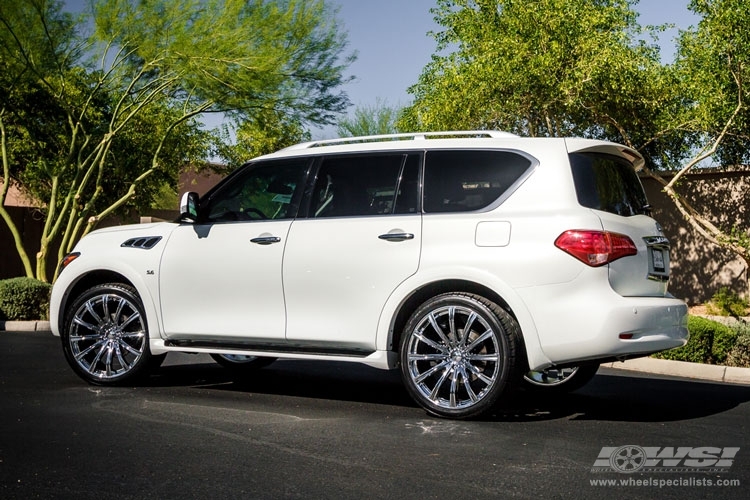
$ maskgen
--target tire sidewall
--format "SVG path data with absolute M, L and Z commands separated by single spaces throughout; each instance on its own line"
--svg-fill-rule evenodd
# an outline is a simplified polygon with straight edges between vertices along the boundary
M 511 386 L 516 360 L 516 339 L 519 332 L 515 320 L 505 311 L 495 304 L 479 296 L 461 293 L 447 293 L 431 298 L 416 309 L 407 322 L 401 337 L 399 355 L 401 375 L 405 386 L 411 397 L 430 414 L 440 417 L 455 419 L 464 419 L 477 417 L 487 412 L 494 407 L 500 397 Z M 429 401 L 420 391 L 412 379 L 408 362 L 409 344 L 416 328 L 428 313 L 447 306 L 458 306 L 471 309 L 490 325 L 495 333 L 500 357 L 501 366 L 493 385 L 478 402 L 468 408 L 454 409 L 444 408 Z
M 76 374 L 86 381 L 94 385 L 120 385 L 137 380 L 147 375 L 153 364 L 158 366 L 164 357 L 152 357 L 149 345 L 150 340 L 147 317 L 140 298 L 134 288 L 123 284 L 115 283 L 109 283 L 92 287 L 81 293 L 67 310 L 61 335 L 63 350 L 67 361 Z M 104 295 L 116 295 L 125 299 L 132 304 L 142 319 L 145 331 L 144 346 L 143 352 L 137 362 L 127 371 L 112 378 L 104 379 L 93 376 L 80 365 L 75 358 L 69 340 L 74 315 L 78 309 L 90 299 Z

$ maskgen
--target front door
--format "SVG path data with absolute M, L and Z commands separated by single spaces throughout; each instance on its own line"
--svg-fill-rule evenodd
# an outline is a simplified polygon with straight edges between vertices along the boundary
M 189 340 L 214 339 L 218 342 L 242 339 L 254 343 L 283 341 L 285 334 L 285 307 L 282 280 L 282 258 L 292 220 L 296 215 L 309 161 L 299 160 L 264 162 L 249 166 L 229 179 L 202 201 L 196 223 L 182 223 L 171 235 L 166 245 L 160 269 L 160 291 L 163 326 L 168 338 Z

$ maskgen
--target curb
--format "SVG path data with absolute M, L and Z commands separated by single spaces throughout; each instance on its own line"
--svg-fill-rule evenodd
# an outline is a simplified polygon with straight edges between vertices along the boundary
M 50 332 L 50 321 L 0 321 L 0 331 L 24 332 L 45 331 Z
M 645 357 L 627 360 L 622 362 L 603 363 L 601 366 L 613 369 L 679 377 L 707 381 L 746 385 L 750 385 L 750 368 L 731 367 L 725 366 L 704 364 Z
M 679 377 L 706 381 L 735 384 L 750 385 L 750 368 L 733 367 L 685 362 L 644 357 L 618 362 L 603 363 L 601 366 L 612 369 Z M 0 331 L 17 332 L 50 332 L 50 321 L 0 321 Z

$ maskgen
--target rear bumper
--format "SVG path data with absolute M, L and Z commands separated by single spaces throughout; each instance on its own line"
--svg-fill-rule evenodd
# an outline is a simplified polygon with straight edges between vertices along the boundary
M 608 288 L 597 293 L 585 289 L 563 296 L 550 297 L 549 301 L 538 301 L 540 289 L 536 290 L 534 303 L 547 303 L 544 308 L 533 312 L 542 349 L 547 358 L 555 365 L 566 365 L 589 361 L 607 361 L 644 356 L 653 353 L 686 345 L 689 336 L 687 325 L 687 306 L 683 301 L 670 297 L 621 297 Z M 530 367 L 536 369 L 546 367 Z

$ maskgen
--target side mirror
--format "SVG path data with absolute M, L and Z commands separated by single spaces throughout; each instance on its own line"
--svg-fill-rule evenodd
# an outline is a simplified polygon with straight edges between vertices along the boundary
M 198 216 L 198 212 L 199 198 L 197 192 L 187 192 L 182 195 L 180 203 L 180 220 L 185 220 L 196 221 Z

